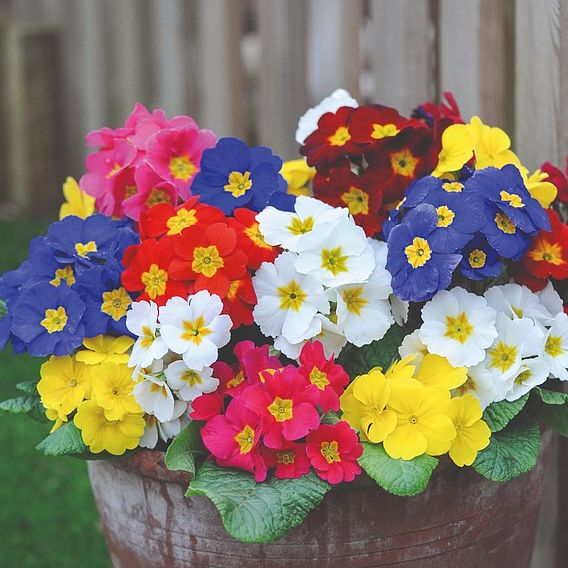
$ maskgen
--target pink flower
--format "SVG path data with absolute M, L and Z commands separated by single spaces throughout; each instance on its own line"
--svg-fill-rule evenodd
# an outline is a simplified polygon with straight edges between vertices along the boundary
M 268 468 L 275 468 L 275 477 L 281 479 L 289 479 L 302 477 L 310 471 L 311 465 L 310 461 L 306 454 L 306 445 L 302 443 L 289 442 L 281 448 L 276 450 L 264 447 L 261 448 L 261 453 L 264 458 Z
M 264 376 L 263 371 L 281 369 L 283 365 L 277 357 L 269 355 L 269 345 L 257 346 L 251 341 L 241 341 L 234 347 L 234 353 L 245 376 L 248 380 L 249 385 L 264 381 Z
M 200 129 L 195 125 L 187 125 L 180 128 L 162 130 L 152 135 L 147 142 L 147 161 L 161 177 L 175 185 L 182 199 L 187 199 L 190 195 L 190 186 L 194 176 L 199 171 L 202 154 L 204 150 L 212 147 L 216 144 L 216 139 L 213 133 L 207 130 Z

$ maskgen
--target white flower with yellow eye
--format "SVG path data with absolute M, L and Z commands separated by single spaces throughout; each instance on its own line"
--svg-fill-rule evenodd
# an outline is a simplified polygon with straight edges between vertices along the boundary
M 259 229 L 266 243 L 274 246 L 278 246 L 293 252 L 299 252 L 316 245 L 332 231 L 339 220 L 348 218 L 348 210 L 344 208 L 336 208 L 314 198 L 301 196 L 296 199 L 293 212 L 282 211 L 270 206 L 262 211 L 255 217 L 259 224 Z
M 129 366 L 134 367 L 147 367 L 151 365 L 153 361 L 161 358 L 168 352 L 168 348 L 159 333 L 157 321 L 158 317 L 158 307 L 154 302 L 140 301 L 131 304 L 126 317 L 126 326 L 129 331 L 138 337 L 133 347 L 129 362 Z
M 134 397 L 139 405 L 145 412 L 154 416 L 161 422 L 166 422 L 172 419 L 174 408 L 175 399 L 171 390 L 163 378 L 163 361 L 155 361 L 149 369 L 143 369 L 136 373 L 133 377 L 137 382 L 133 390 Z
M 183 427 L 189 422 L 189 418 L 187 414 L 188 407 L 188 403 L 182 401 L 176 400 L 174 404 L 174 410 L 171 419 L 165 422 L 159 422 L 155 416 L 148 414 L 145 415 L 146 426 L 144 434 L 139 443 L 140 447 L 151 449 L 155 448 L 160 438 L 165 442 L 178 435 Z
M 363 229 L 355 224 L 352 218 L 345 218 L 336 223 L 331 232 L 317 241 L 315 245 L 300 252 L 296 261 L 296 269 L 301 273 L 313 276 L 329 287 L 337 287 L 347 284 L 365 282 L 375 268 L 375 262 L 373 248 L 368 242 Z
M 179 297 L 170 298 L 165 305 L 159 311 L 160 332 L 167 347 L 175 353 L 182 356 L 187 367 L 199 371 L 215 362 L 218 356 L 218 349 L 229 343 L 232 324 L 231 318 L 227 315 L 221 315 L 223 308 L 222 300 L 216 295 L 211 295 L 207 290 L 202 290 L 185 300 Z
M 549 375 L 549 368 L 547 363 L 541 356 L 528 359 L 524 359 L 517 373 L 510 381 L 511 388 L 507 393 L 505 397 L 507 401 L 514 401 L 521 397 L 531 390 L 535 387 L 545 382 Z
M 466 394 L 471 394 L 477 398 L 481 405 L 483 410 L 492 403 L 504 400 L 509 385 L 504 381 L 499 382 L 495 380 L 491 373 L 486 369 L 484 365 L 477 365 L 468 369 L 468 377 L 465 383 L 452 392 L 452 396 L 463 396 Z
M 555 318 L 543 341 L 543 357 L 549 368 L 551 376 L 563 380 L 568 380 L 568 314 L 560 313 Z
M 459 286 L 450 290 L 441 290 L 429 301 L 422 307 L 422 317 L 423 323 L 420 329 L 420 339 L 426 346 L 429 352 L 446 357 L 454 367 L 469 367 L 475 365 L 483 360 L 485 356 L 485 351 L 493 342 L 497 335 L 495 325 L 496 311 L 488 306 L 486 299 L 466 291 Z
M 424 344 L 420 339 L 420 330 L 415 330 L 414 332 L 404 337 L 398 350 L 401 358 L 403 359 L 409 356 L 413 355 L 414 357 L 413 363 L 419 368 L 421 364 L 424 356 L 428 354 L 428 350 Z
M 549 280 L 546 287 L 538 292 L 537 293 L 540 302 L 546 309 L 551 318 L 550 325 L 552 324 L 552 320 L 559 314 L 563 312 L 564 308 L 562 299 L 554 288 L 552 283 Z
M 205 393 L 216 391 L 220 381 L 212 376 L 213 370 L 209 367 L 204 368 L 200 371 L 196 371 L 187 367 L 183 361 L 175 361 L 168 366 L 165 371 L 166 381 L 169 386 L 177 395 L 182 401 L 191 401 Z

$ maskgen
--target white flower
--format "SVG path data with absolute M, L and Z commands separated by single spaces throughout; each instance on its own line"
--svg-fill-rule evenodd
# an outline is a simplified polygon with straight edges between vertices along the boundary
M 175 391 L 180 399 L 184 401 L 191 401 L 203 394 L 212 392 L 216 390 L 219 384 L 219 380 L 211 376 L 213 371 L 210 367 L 206 367 L 199 371 L 188 368 L 183 361 L 175 361 L 168 366 L 165 371 L 166 380 L 170 388 Z
M 394 294 L 390 294 L 389 298 L 391 309 L 392 314 L 397 325 L 402 326 L 408 321 L 409 309 L 409 302 L 402 300 Z
M 140 447 L 152 449 L 156 447 L 159 437 L 165 442 L 179 434 L 181 430 L 189 420 L 186 414 L 188 407 L 186 402 L 176 400 L 174 404 L 174 411 L 172 417 L 169 421 L 161 423 L 153 416 L 149 414 L 145 415 L 146 426 L 144 434 L 139 443 Z
M 318 334 L 308 339 L 311 341 L 321 341 L 323 348 L 325 357 L 329 358 L 333 356 L 337 357 L 347 342 L 347 340 L 340 327 L 321 314 L 317 314 L 316 317 L 321 323 L 321 330 Z M 308 340 L 305 340 L 299 343 L 293 344 L 288 342 L 282 335 L 274 340 L 274 347 L 285 355 L 291 359 L 297 360 L 303 347 Z
M 341 107 L 345 106 L 355 108 L 359 107 L 357 102 L 345 89 L 337 89 L 330 95 L 322 100 L 319 104 L 314 107 L 309 109 L 299 120 L 298 126 L 296 131 L 295 138 L 298 144 L 302 145 L 308 136 L 318 129 L 318 120 L 327 112 L 335 112 Z
M 126 317 L 126 324 L 127 328 L 130 332 L 138 337 L 132 349 L 129 366 L 134 367 L 146 367 L 152 364 L 153 361 L 162 357 L 167 353 L 168 349 L 163 339 L 157 332 L 158 306 L 153 302 L 140 301 L 132 303 Z
M 174 412 L 174 397 L 167 383 L 161 378 L 148 374 L 144 374 L 144 379 L 135 385 L 133 391 L 134 396 L 139 405 L 146 413 L 154 415 L 160 422 L 165 422 L 171 420 Z
M 527 287 L 512 283 L 501 286 L 495 286 L 490 288 L 485 292 L 484 296 L 487 301 L 488 305 L 498 313 L 503 313 L 511 319 L 527 317 L 544 324 L 550 319 L 548 310 L 542 304 L 540 298 Z
M 549 368 L 545 360 L 541 357 L 530 358 L 523 360 L 522 364 L 516 375 L 511 379 L 511 390 L 508 391 L 505 398 L 509 401 L 517 400 L 535 387 L 543 383 L 547 380 L 549 373 Z
M 508 385 L 505 381 L 496 381 L 489 371 L 482 365 L 478 365 L 469 369 L 467 382 L 455 390 L 454 396 L 463 396 L 466 394 L 472 394 L 478 399 L 483 410 L 492 403 L 504 400 Z
M 314 276 L 326 286 L 333 287 L 365 281 L 373 271 L 375 264 L 373 248 L 368 242 L 363 229 L 355 224 L 352 218 L 347 218 L 339 221 L 333 228 L 332 232 L 317 241 L 315 245 L 299 253 L 296 262 L 296 268 L 300 273 Z
M 168 300 L 165 306 L 160 308 L 159 319 L 161 325 L 160 332 L 166 344 L 170 350 L 182 356 L 187 367 L 199 371 L 215 362 L 218 356 L 218 348 L 222 347 L 229 342 L 232 323 L 229 315 L 221 315 L 223 307 L 221 299 L 216 295 L 212 295 L 205 289 L 189 297 L 187 301 L 179 297 L 175 297 Z
M 343 330 L 345 336 L 349 342 L 359 347 L 381 339 L 394 322 L 390 307 L 389 298 L 392 291 L 391 284 L 391 275 L 386 269 L 387 243 L 369 239 L 369 243 L 374 255 L 375 268 L 366 282 L 341 286 L 332 291 L 336 303 L 337 323 Z
M 561 298 L 554 288 L 551 282 L 549 280 L 546 286 L 547 287 L 536 293 L 541 303 L 547 310 L 551 320 L 547 325 L 552 325 L 552 321 L 558 314 L 563 312 L 564 310 L 563 302 Z
M 295 344 L 315 336 L 321 331 L 321 320 L 315 317 L 317 313 L 328 314 L 330 309 L 329 302 L 324 292 L 322 284 L 318 279 L 308 275 L 300 274 L 295 267 L 296 254 L 288 252 L 279 255 L 273 263 L 263 263 L 256 273 L 252 280 L 258 301 L 253 311 L 254 319 L 265 336 L 276 337 L 283 335 L 288 342 Z
M 429 352 L 446 357 L 454 367 L 472 366 L 483 360 L 485 356 L 485 349 L 490 346 L 497 335 L 495 325 L 496 311 L 488 306 L 485 298 L 470 293 L 459 286 L 451 290 L 441 290 L 422 308 L 422 315 L 423 323 L 420 329 L 420 339 L 426 345 Z
M 295 200 L 294 212 L 281 211 L 273 207 L 267 207 L 257 215 L 256 219 L 259 223 L 259 229 L 266 243 L 275 246 L 280 246 L 285 249 L 294 252 L 299 252 L 315 245 L 331 232 L 339 220 L 348 218 L 348 210 L 344 208 L 336 208 L 316 199 L 305 196 L 300 196 Z
M 424 356 L 428 354 L 428 350 L 424 344 L 420 339 L 420 331 L 419 329 L 404 337 L 399 348 L 399 354 L 402 359 L 412 355 L 415 356 L 413 363 L 418 369 L 423 361 Z
M 568 315 L 560 312 L 555 318 L 552 325 L 545 336 L 543 344 L 543 357 L 549 368 L 551 375 L 561 380 L 568 380 Z

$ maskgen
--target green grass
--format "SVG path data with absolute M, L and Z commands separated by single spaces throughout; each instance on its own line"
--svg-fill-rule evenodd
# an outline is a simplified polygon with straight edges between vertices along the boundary
M 67 457 L 44 457 L 33 448 L 48 433 L 49 425 L 36 422 L 26 417 L 0 415 L 0 445 L 2 452 L 0 462 L 0 536 L 2 559 L 0 565 L 21 568 L 104 568 L 111 565 L 104 541 L 87 474 L 86 464 L 82 461 Z M 15 268 L 26 257 L 29 240 L 45 231 L 46 224 L 23 221 L 25 222 L 0 222 L 0 273 Z M 17 395 L 16 383 L 37 378 L 41 361 L 25 355 L 14 356 L 9 349 L 0 353 L 0 401 Z

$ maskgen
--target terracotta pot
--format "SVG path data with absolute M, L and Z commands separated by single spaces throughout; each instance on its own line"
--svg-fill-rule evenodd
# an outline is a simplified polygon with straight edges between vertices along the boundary
M 365 475 L 353 483 L 336 488 L 326 496 L 320 507 L 312 512 L 304 524 L 279 541 L 268 545 L 246 545 L 232 539 L 225 531 L 215 506 L 205 497 L 184 498 L 184 492 L 188 483 L 187 475 L 165 471 L 162 452 L 141 451 L 124 460 L 89 462 L 89 472 L 113 564 L 118 568 L 225 567 L 239 568 L 280 567 L 376 567 L 380 566 L 486 568 L 529 567 L 533 547 L 551 436 L 545 432 L 539 465 L 531 472 L 511 482 L 502 484 L 487 481 L 470 469 L 461 470 L 441 464 L 434 474 L 428 489 L 418 497 L 406 498 L 393 496 L 381 490 Z

